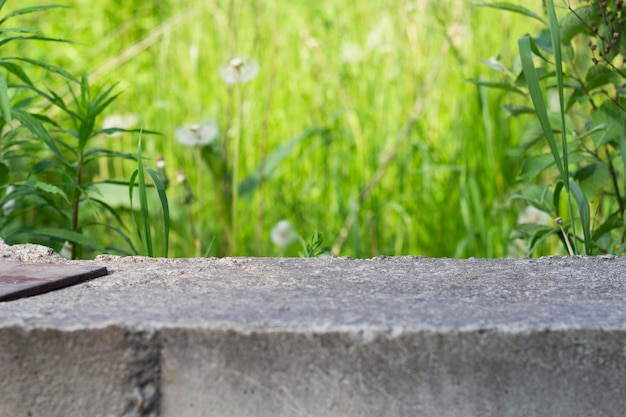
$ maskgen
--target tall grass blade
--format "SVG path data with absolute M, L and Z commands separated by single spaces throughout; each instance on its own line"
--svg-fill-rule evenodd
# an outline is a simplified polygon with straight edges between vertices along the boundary
M 547 4 L 549 19 L 550 32 L 555 62 L 554 61 L 557 84 L 557 89 L 559 96 L 559 101 L 561 121 L 561 130 L 563 157 L 563 167 L 564 173 L 563 180 L 565 181 L 569 178 L 568 165 L 567 137 L 566 133 L 565 114 L 564 85 L 563 79 L 562 56 L 560 38 L 560 31 L 559 24 L 557 19 L 553 0 L 548 0 Z M 566 182 L 566 188 L 568 187 L 568 183 Z
M 150 168 L 146 168 L 146 172 L 150 175 L 155 186 L 158 194 L 161 206 L 163 217 L 164 225 L 163 223 L 164 239 L 164 257 L 168 257 L 169 241 L 169 207 L 167 198 L 165 185 L 164 185 L 158 172 Z
M 584 193 L 579 184 L 572 180 L 571 179 L 569 184 L 571 192 L 578 207 L 581 225 L 583 230 L 583 235 L 586 255 L 592 255 L 592 243 L 590 225 L 590 210 L 588 201 Z M 574 223 L 572 220 L 572 226 Z
M 143 227 L 143 233 L 142 235 L 144 246 L 147 250 L 148 256 L 152 257 L 154 256 L 151 236 L 147 198 L 144 169 L 143 165 L 142 156 L 141 133 L 138 140 L 137 163 L 138 167 L 137 172 L 138 189 L 139 193 L 141 222 Z
M 542 94 L 536 69 L 533 62 L 529 35 L 519 39 L 518 43 L 522 67 L 536 113 L 540 123 L 561 177 L 564 182 L 567 182 L 567 178 L 558 147 L 549 121 L 548 114 L 544 99 Z

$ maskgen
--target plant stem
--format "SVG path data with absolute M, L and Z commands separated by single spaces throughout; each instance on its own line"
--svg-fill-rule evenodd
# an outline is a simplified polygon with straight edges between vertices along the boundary
M 72 209 L 72 232 L 78 232 L 79 224 L 79 214 L 80 204 L 82 176 L 83 160 L 84 157 L 83 152 L 80 152 L 78 156 L 76 173 L 73 196 Z M 71 254 L 71 259 L 77 259 L 78 253 L 78 244 L 74 242 L 71 246 L 72 249 Z

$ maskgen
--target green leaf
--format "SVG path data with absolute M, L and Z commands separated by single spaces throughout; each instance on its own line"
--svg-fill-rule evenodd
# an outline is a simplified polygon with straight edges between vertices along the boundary
M 530 38 L 526 36 L 518 40 L 521 61 L 526 80 L 533 103 L 539 120 L 561 177 L 566 179 L 565 171 L 558 147 L 551 128 L 546 107 L 533 61 L 530 46 Z
M 24 82 L 29 85 L 30 85 L 34 84 L 32 82 L 23 69 L 18 65 L 14 63 L 4 61 L 6 62 L 0 62 L 0 66 L 4 67 L 7 71 L 11 72 Z
M 501 106 L 511 117 L 515 117 L 524 114 L 534 114 L 535 112 L 534 108 L 528 106 L 522 105 L 509 104 L 505 104 Z
M 168 200 L 167 198 L 165 185 L 164 185 L 158 172 L 150 168 L 145 168 L 146 172 L 150 175 L 154 184 L 155 184 L 161 205 L 164 223 L 163 227 L 165 247 L 164 250 L 164 257 L 168 257 L 169 236 L 169 232 L 170 228 L 169 219 L 170 218 Z
M 597 65 L 591 65 L 588 70 L 586 76 L 586 87 L 589 91 L 602 86 L 609 84 L 619 83 L 619 78 L 615 70 L 611 69 L 607 65 L 603 64 L 599 64 Z
M 557 91 L 559 96 L 559 100 L 561 120 L 561 132 L 563 156 L 562 170 L 562 178 L 565 183 L 566 189 L 569 191 L 568 185 L 569 173 L 567 142 L 567 134 L 565 117 L 565 110 L 564 89 L 561 48 L 560 39 L 560 31 L 553 0 L 547 0 L 547 6 L 549 18 L 549 24 L 552 44 L 555 62 L 555 68 L 557 84 Z
M 517 13 L 537 20 L 545 24 L 546 23 L 543 18 L 530 10 L 524 7 L 517 5 L 509 3 L 492 3 L 480 2 L 476 2 L 472 5 L 480 7 L 487 7 L 496 9 L 506 11 Z
M 531 147 L 545 137 L 542 126 L 539 124 L 533 124 L 528 127 L 525 131 L 520 140 L 520 146 L 524 153 Z
M 623 221 L 621 219 L 618 211 L 609 216 L 604 223 L 596 227 L 593 233 L 592 237 L 592 241 L 596 242 L 604 235 L 616 229 L 624 227 Z
M 569 44 L 576 35 L 583 33 L 590 35 L 593 33 L 588 29 L 591 27 L 591 22 L 599 23 L 597 16 L 597 6 L 593 5 L 588 5 L 579 8 L 568 14 L 560 21 L 560 28 L 561 40 L 563 44 Z
M 59 241 L 68 241 L 80 245 L 90 247 L 103 253 L 107 253 L 106 249 L 91 238 L 80 233 L 65 229 L 57 228 L 37 228 L 29 232 L 36 235 L 40 235 L 52 238 Z
M 587 255 L 591 255 L 593 250 L 591 237 L 590 224 L 590 210 L 588 201 L 583 191 L 577 182 L 570 180 L 570 185 L 569 187 L 576 202 L 578 209 L 584 237 L 585 252 Z
M 56 145 L 54 141 L 38 119 L 32 115 L 24 111 L 16 109 L 12 109 L 12 116 L 16 119 L 32 133 L 38 138 L 44 141 L 49 148 L 60 160 L 64 161 L 65 157 Z
M 522 169 L 520 173 L 516 179 L 519 181 L 523 181 L 528 180 L 534 178 L 546 169 L 554 165 L 554 161 L 553 157 L 549 154 L 540 154 L 542 155 L 532 156 L 525 158 L 522 165 Z
M 42 61 L 23 57 L 4 57 L 0 62 L 0 63 L 8 61 L 21 61 L 26 62 L 44 69 L 50 72 L 58 74 L 74 82 L 79 82 L 73 75 L 59 67 L 52 65 Z
M 61 196 L 65 201 L 69 203 L 69 199 L 67 195 L 63 190 L 56 186 L 52 184 L 47 183 L 37 180 L 28 180 L 14 183 L 15 186 L 24 186 L 29 187 L 34 189 L 38 189 L 45 192 Z
M 5 120 L 11 129 L 13 128 L 9 97 L 8 95 L 8 91 L 6 79 L 3 73 L 0 72 L 0 109 Z
M 585 195 L 591 196 L 592 198 L 598 195 L 605 187 L 610 177 L 608 167 L 606 163 L 593 163 L 585 166 L 579 169 L 574 173 L 573 177 L 579 184 Z
M 7 44 L 14 41 L 38 41 L 51 42 L 70 43 L 74 43 L 67 40 L 55 38 L 51 38 L 42 36 L 15 36 L 6 38 L 0 40 L 0 46 Z
M 594 113 L 592 117 L 592 125 L 596 128 L 602 128 L 599 134 L 594 139 L 594 146 L 599 147 L 607 143 L 618 140 L 623 137 L 624 129 L 624 116 L 621 110 L 611 100 L 605 100 Z
M 9 181 L 9 177 L 10 171 L 9 167 L 3 162 L 0 161 L 0 187 L 7 185 Z
M 19 27 L 15 27 L 11 28 L 8 28 L 0 29 L 0 33 L 38 33 L 39 31 L 34 29 Z
M 478 79 L 466 79 L 465 82 L 471 83 L 477 85 L 492 88 L 500 89 L 505 91 L 512 92 L 525 96 L 525 92 L 508 83 L 496 82 L 490 82 Z
M 2 24 L 11 18 L 18 16 L 32 13 L 36 12 L 40 12 L 57 8 L 69 8 L 69 6 L 62 5 L 56 4 L 47 5 L 30 7 L 21 8 L 7 14 L 0 20 L 0 25 Z M 0 5 L 0 9 L 4 3 L 3 1 Z

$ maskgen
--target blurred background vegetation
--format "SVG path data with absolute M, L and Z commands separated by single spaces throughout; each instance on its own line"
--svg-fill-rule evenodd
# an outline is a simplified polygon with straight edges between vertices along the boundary
M 524 206 L 508 198 L 516 192 L 522 157 L 515 148 L 531 117 L 511 119 L 503 107 L 516 95 L 479 86 L 466 80 L 489 79 L 493 73 L 484 63 L 494 56 L 511 63 L 517 58 L 517 38 L 537 30 L 534 21 L 519 15 L 475 7 L 463 0 L 382 0 L 374 2 L 351 0 L 99 0 L 62 0 L 69 8 L 24 16 L 22 20 L 47 36 L 72 40 L 73 44 L 31 44 L 19 54 L 52 62 L 73 74 L 87 72 L 92 85 L 119 83 L 115 90 L 122 93 L 102 117 L 121 116 L 116 123 L 163 133 L 143 137 L 145 165 L 155 167 L 157 158 L 162 156 L 169 185 L 171 225 L 170 257 L 241 255 L 260 256 L 296 256 L 303 247 L 297 238 L 274 244 L 270 231 L 283 220 L 289 220 L 293 233 L 307 241 L 318 231 L 334 254 L 362 257 L 382 255 L 420 255 L 440 257 L 498 257 L 527 255 L 522 243 L 512 240 L 512 231 Z M 182 145 L 174 133 L 185 125 L 217 122 L 222 140 L 231 141 L 239 134 L 240 149 L 234 163 L 242 184 L 234 212 L 232 244 L 227 243 L 225 216 L 220 214 L 219 178 L 212 174 L 202 149 Z M 228 85 L 218 71 L 235 56 L 249 57 L 259 63 L 258 75 L 245 84 Z M 114 158 L 100 162 L 95 177 L 128 179 L 136 165 Z M 135 152 L 139 135 L 127 132 L 120 136 L 100 136 L 97 146 L 121 152 Z M 129 219 L 128 190 L 112 188 L 102 190 L 103 198 Z M 35 71 L 31 77 L 42 86 L 63 91 L 63 82 L 48 73 Z M 126 243 L 101 233 L 92 237 L 126 251 Z M 163 221 L 156 209 L 150 222 L 155 232 L 162 228 Z M 45 4 L 43 0 L 23 1 L 18 6 Z M 556 247 L 543 247 L 536 254 L 556 251 Z M 541 1 L 534 8 L 541 13 Z

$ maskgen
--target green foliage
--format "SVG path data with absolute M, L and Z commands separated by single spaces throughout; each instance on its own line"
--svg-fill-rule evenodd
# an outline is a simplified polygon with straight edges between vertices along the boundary
M 518 227 L 518 233 L 528 238 L 530 254 L 552 235 L 558 237 L 570 254 L 584 254 L 607 253 L 621 255 L 625 247 L 626 231 L 624 227 L 625 203 L 624 195 L 626 183 L 623 169 L 626 165 L 624 139 L 625 135 L 626 109 L 624 97 L 626 75 L 621 70 L 626 54 L 626 31 L 622 23 L 626 17 L 622 1 L 589 1 L 577 7 L 568 4 L 567 12 L 559 19 L 553 0 L 546 1 L 547 23 L 535 37 L 528 35 L 518 40 L 520 67 L 507 82 L 492 82 L 511 89 L 525 88 L 532 103 L 537 124 L 530 126 L 521 142 L 520 153 L 525 157 L 520 177 L 522 192 L 512 196 L 554 217 L 558 227 L 539 224 L 523 224 Z M 546 204 L 545 193 L 533 197 L 523 189 L 533 190 L 534 184 L 541 184 L 553 190 L 552 204 Z M 480 4 L 502 10 L 519 12 L 515 6 L 503 3 Z M 519 112 L 511 116 L 518 117 L 529 113 Z M 526 16 L 537 18 L 533 13 L 527 11 Z M 557 172 L 556 178 L 552 173 L 555 167 Z
M 324 240 L 323 234 L 317 230 L 306 243 L 301 237 L 300 240 L 303 248 L 303 252 L 299 252 L 299 256 L 303 258 L 313 258 L 321 256 L 330 253 L 331 248 L 323 246 Z
M 145 179 L 145 173 L 148 173 L 152 180 L 158 196 L 161 207 L 163 226 L 163 242 L 165 243 L 163 257 L 168 257 L 169 227 L 169 206 L 166 194 L 165 186 L 158 172 L 150 168 L 145 168 L 143 164 L 143 160 L 141 138 L 141 133 L 138 141 L 137 160 L 137 170 L 133 173 L 129 182 L 129 197 L 132 210 L 132 205 L 135 186 L 135 180 L 137 180 L 137 186 L 139 193 L 140 216 L 139 221 L 134 213 L 133 216 L 137 230 L 137 235 L 141 238 L 145 251 L 145 255 L 153 257 L 154 253 L 149 211 L 148 194 L 147 195 L 148 186 Z
M 72 259 L 99 252 L 136 253 L 119 212 L 109 205 L 99 193 L 99 186 L 116 181 L 98 179 L 98 166 L 103 159 L 136 160 L 136 155 L 113 151 L 94 146 L 94 142 L 100 135 L 126 131 L 122 129 L 97 129 L 101 115 L 117 97 L 113 92 L 115 84 L 104 89 L 93 87 L 85 74 L 78 79 L 65 70 L 39 59 L 20 57 L 0 57 L 0 67 L 7 73 L 0 73 L 0 107 L 2 136 L 0 140 L 0 207 L 2 211 L 0 222 L 0 236 L 9 243 L 34 242 L 49 245 Z M 0 45 L 24 44 L 33 41 L 48 43 L 64 41 L 39 35 L 37 31 L 21 27 L 4 27 L 16 17 L 63 8 L 57 5 L 23 7 L 5 14 L 0 20 Z M 45 89 L 34 83 L 29 75 L 27 66 L 37 68 L 52 76 L 61 77 L 64 81 L 64 90 Z M 127 244 L 127 248 L 102 242 L 96 230 L 106 228 Z M 7 2 L 0 2 L 1 12 Z
M 138 170 L 135 137 L 107 135 L 122 132 L 100 127 L 103 117 L 141 112 L 142 123 L 164 133 L 163 140 L 143 141 L 143 164 L 160 154 L 162 163 L 156 171 L 168 193 L 171 236 L 169 252 L 172 256 L 277 255 L 297 256 L 300 248 L 295 244 L 281 247 L 270 240 L 270 231 L 281 219 L 288 219 L 297 231 L 319 230 L 335 254 L 365 257 L 380 255 L 479 256 L 487 257 L 515 255 L 508 239 L 518 211 L 506 198 L 522 162 L 509 150 L 526 121 L 507 123 L 509 113 L 528 114 L 528 103 L 508 103 L 503 90 L 490 90 L 479 59 L 500 47 L 503 62 L 513 58 L 506 46 L 509 33 L 525 33 L 528 21 L 542 23 L 521 7 L 499 20 L 510 32 L 502 34 L 492 31 L 493 10 L 473 12 L 469 1 L 445 0 L 363 2 L 355 0 L 224 2 L 212 0 L 170 0 L 146 2 L 63 0 L 73 8 L 50 10 L 55 19 L 38 19 L 35 12 L 22 15 L 20 26 L 36 27 L 54 38 L 72 38 L 79 43 L 62 45 L 30 40 L 37 48 L 16 48 L 3 44 L 3 54 L 19 58 L 0 60 L 6 78 L 13 125 L 26 132 L 28 126 L 39 135 L 37 140 L 12 133 L 30 152 L 32 159 L 0 160 L 0 180 L 26 184 L 42 196 L 38 203 L 53 213 L 33 222 L 34 207 L 22 208 L 23 222 L 8 221 L 3 237 L 27 224 L 71 230 L 72 204 L 80 194 L 78 234 L 91 238 L 110 251 L 149 254 L 165 254 L 164 223 L 158 210 L 142 211 L 139 172 L 143 171 L 147 207 L 159 207 L 159 190 L 148 169 Z M 184 147 L 175 137 L 180 127 L 202 125 L 213 119 L 219 132 L 213 143 Z M 222 71 L 240 71 L 233 58 L 241 53 L 259 63 L 259 74 L 244 85 L 224 81 Z M 121 81 L 115 90 L 127 90 L 95 118 L 92 137 L 84 141 L 92 127 L 88 119 L 116 93 L 106 87 L 83 95 L 80 80 L 69 77 L 88 71 L 90 85 L 110 86 L 110 79 Z M 58 162 L 80 147 L 85 150 L 82 186 L 65 173 Z M 58 250 L 66 239 L 32 235 L 21 239 L 54 245 Z M 525 99 L 525 87 L 508 82 L 515 95 Z M 128 177 L 133 181 L 133 205 L 128 204 Z M 32 64 L 29 60 L 53 62 L 60 67 Z M 82 242 L 86 256 L 99 251 Z M 39 36 L 25 30 L 8 36 Z M 546 43 L 532 41 L 534 54 Z M 59 106 L 59 98 L 79 119 Z M 13 92 L 12 82 L 27 86 Z M 538 68 L 541 83 L 548 76 Z M 58 189 L 42 189 L 41 184 L 53 185 Z M 15 196 L 30 196 L 25 189 Z M 69 83 L 76 94 L 66 93 Z

